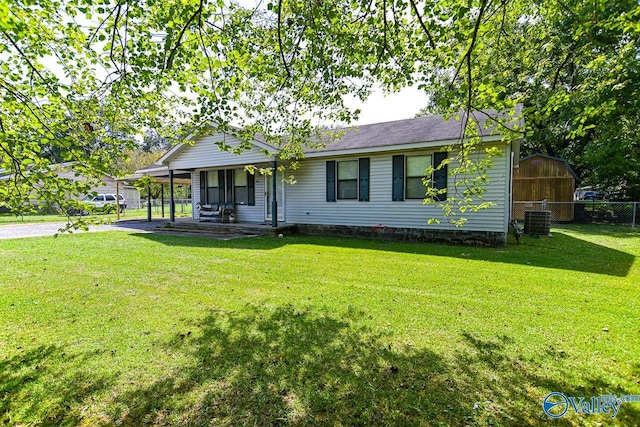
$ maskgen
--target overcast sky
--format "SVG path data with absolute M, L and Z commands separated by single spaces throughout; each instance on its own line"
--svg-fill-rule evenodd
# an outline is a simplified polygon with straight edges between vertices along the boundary
M 375 91 L 364 104 L 354 98 L 346 100 L 347 105 L 352 108 L 360 108 L 361 113 L 358 121 L 352 124 L 360 125 L 406 119 L 415 117 L 419 110 L 427 105 L 428 98 L 425 93 L 414 88 L 406 88 L 396 93 L 390 94 L 385 96 L 380 90 Z

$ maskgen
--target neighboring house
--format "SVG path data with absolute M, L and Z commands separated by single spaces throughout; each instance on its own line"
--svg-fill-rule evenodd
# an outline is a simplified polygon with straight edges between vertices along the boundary
M 140 193 L 138 189 L 133 186 L 119 182 L 118 193 L 125 197 L 127 206 L 130 208 L 137 208 L 140 204 Z M 59 176 L 57 177 L 69 179 L 75 181 L 86 181 L 87 177 L 80 175 L 77 176 L 73 169 L 73 163 L 64 163 L 57 165 L 53 165 L 52 171 Z M 101 182 L 91 188 L 90 192 L 101 194 L 116 194 L 116 178 L 109 176 L 105 176 L 101 178 Z
M 572 221 L 574 217 L 574 194 L 578 177 L 569 165 L 564 159 L 541 154 L 534 154 L 520 159 L 518 168 L 513 170 L 513 197 L 514 205 L 512 217 L 517 220 L 524 220 L 526 210 L 538 210 L 542 201 L 555 203 L 546 204 L 545 210 L 551 210 L 551 220 L 556 221 Z
M 449 155 L 442 149 L 460 142 L 461 122 L 453 119 L 446 121 L 440 115 L 361 126 L 346 130 L 340 141 L 328 143 L 325 148 L 308 151 L 297 170 L 289 172 L 295 177 L 296 184 L 285 183 L 283 174 L 279 171 L 274 185 L 272 176 L 247 173 L 245 165 L 267 168 L 280 163 L 277 149 L 255 137 L 252 148 L 239 155 L 219 150 L 218 143 L 235 148 L 241 142 L 231 135 L 215 132 L 174 147 L 157 162 L 171 171 L 191 171 L 193 204 L 233 203 L 237 220 L 241 222 L 274 223 L 273 212 L 277 212 L 276 220 L 297 225 L 299 232 L 315 234 L 383 236 L 400 239 L 465 242 L 488 244 L 503 244 L 506 240 L 509 218 L 512 160 L 519 157 L 519 141 L 510 145 L 501 141 L 501 136 L 486 128 L 481 131 L 484 145 L 499 147 L 503 155 L 493 159 L 494 165 L 488 172 L 489 179 L 483 201 L 492 201 L 495 206 L 476 212 L 466 212 L 467 225 L 457 229 L 443 217 L 441 208 L 434 205 L 424 205 L 423 171 L 430 165 L 436 165 Z M 436 172 L 432 178 L 438 188 L 447 188 L 449 196 L 454 194 L 455 177 L 442 170 Z M 440 224 L 428 223 L 429 218 L 439 218 Z M 194 220 L 199 217 L 194 205 Z M 273 205 L 274 192 L 278 205 Z
M 67 162 L 65 163 L 55 164 L 51 165 L 51 173 L 55 173 L 58 177 L 71 180 L 75 182 L 89 180 L 84 176 L 76 174 L 73 169 L 73 162 Z M 132 186 L 119 182 L 118 192 L 124 196 L 128 207 L 133 208 L 140 206 L 140 193 L 138 189 Z M 109 194 L 116 194 L 116 180 L 110 176 L 105 176 L 101 179 L 101 183 L 92 187 L 89 192 Z M 0 171 L 0 181 L 11 179 L 12 175 L 7 172 Z

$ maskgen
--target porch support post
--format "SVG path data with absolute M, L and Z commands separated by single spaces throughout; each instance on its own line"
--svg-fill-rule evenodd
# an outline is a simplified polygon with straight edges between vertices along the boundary
M 116 215 L 118 222 L 120 219 L 120 210 L 121 206 L 119 196 L 119 181 L 115 178 L 114 178 L 116 190 Z
M 147 219 L 150 223 L 152 220 L 152 216 L 151 211 L 152 213 L 151 200 L 151 186 L 149 183 L 147 186 Z
M 163 218 L 165 217 L 164 200 L 164 184 L 161 184 L 161 217 Z
M 174 191 L 174 174 L 173 170 L 169 170 L 170 200 L 170 222 L 175 222 L 175 212 Z
M 271 161 L 272 177 L 272 227 L 278 227 L 278 222 L 277 217 L 278 219 L 277 202 L 277 161 Z

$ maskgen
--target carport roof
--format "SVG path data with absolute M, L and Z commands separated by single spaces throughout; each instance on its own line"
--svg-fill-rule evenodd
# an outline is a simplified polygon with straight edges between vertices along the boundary
M 166 184 L 170 182 L 169 175 L 169 167 L 156 164 L 153 164 L 136 170 L 134 174 L 117 179 L 120 181 L 136 181 L 146 176 L 153 177 L 157 183 Z M 173 180 L 174 184 L 191 185 L 191 172 L 182 170 L 174 170 L 174 178 Z

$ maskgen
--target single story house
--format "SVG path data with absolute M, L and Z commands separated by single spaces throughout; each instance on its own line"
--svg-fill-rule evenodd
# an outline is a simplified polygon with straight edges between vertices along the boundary
M 126 201 L 128 207 L 138 207 L 140 204 L 140 191 L 135 187 L 122 182 L 111 176 L 105 175 L 90 189 L 89 193 L 108 194 L 114 194 L 118 193 L 125 197 Z M 89 181 L 87 177 L 77 173 L 74 169 L 74 162 L 65 162 L 49 165 L 50 173 L 55 175 L 60 178 L 75 182 L 82 181 Z M 9 181 L 14 177 L 10 171 L 0 170 L 0 181 Z M 87 195 L 83 195 L 79 197 L 74 197 L 80 199 Z M 68 199 L 72 198 L 71 196 L 67 196 Z M 118 187 L 116 191 L 116 184 Z
M 90 191 L 91 193 L 106 194 L 116 194 L 116 185 L 118 185 L 117 193 L 125 197 L 127 206 L 131 208 L 137 208 L 140 204 L 140 191 L 135 187 L 121 182 L 112 176 L 106 175 L 100 179 L 100 182 L 93 186 Z M 69 163 L 58 165 L 56 165 L 52 172 L 57 174 L 59 178 L 64 178 L 76 181 L 86 181 L 87 177 L 80 175 L 76 175 L 73 169 L 73 165 Z
M 226 203 L 234 205 L 234 214 L 239 222 L 295 224 L 299 232 L 313 234 L 379 236 L 406 240 L 462 242 L 497 245 L 505 243 L 509 224 L 511 171 L 519 156 L 519 141 L 507 145 L 494 128 L 484 129 L 481 113 L 479 131 L 484 145 L 498 148 L 503 155 L 493 159 L 494 165 L 487 173 L 489 181 L 482 201 L 494 202 L 493 207 L 465 214 L 468 221 L 464 227 L 455 227 L 443 216 L 441 207 L 422 204 L 426 190 L 423 183 L 424 172 L 429 165 L 437 165 L 448 156 L 454 156 L 443 149 L 460 143 L 461 121 L 435 116 L 366 125 L 345 129 L 341 138 L 320 149 L 307 150 L 296 171 L 277 173 L 277 177 L 248 172 L 244 166 L 251 165 L 260 168 L 270 168 L 287 163 L 279 159 L 278 148 L 267 144 L 257 136 L 252 142 L 252 148 L 239 155 L 218 149 L 221 143 L 234 149 L 241 142 L 232 135 L 214 131 L 174 147 L 158 161 L 159 166 L 167 166 L 170 176 L 174 170 L 191 174 L 194 219 L 198 219 L 198 205 Z M 455 195 L 455 178 L 444 168 L 430 177 L 438 188 L 446 188 L 449 195 Z M 296 178 L 292 185 L 284 179 L 290 173 Z M 522 126 L 521 119 L 517 118 L 511 124 Z M 440 223 L 429 223 L 429 218 L 438 218 Z

